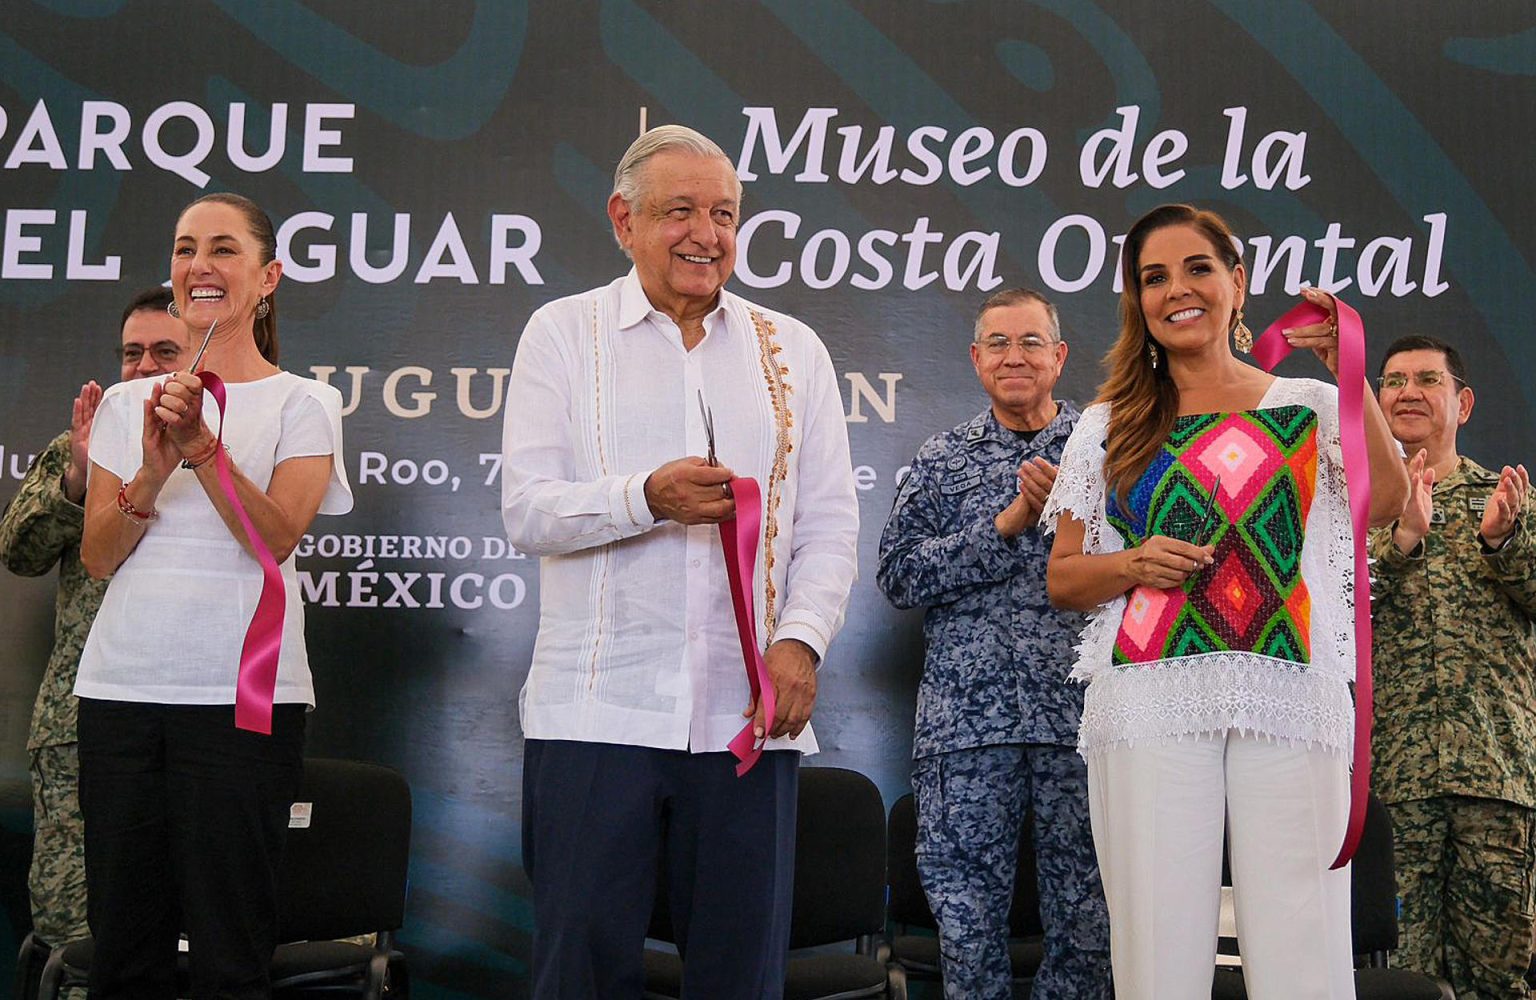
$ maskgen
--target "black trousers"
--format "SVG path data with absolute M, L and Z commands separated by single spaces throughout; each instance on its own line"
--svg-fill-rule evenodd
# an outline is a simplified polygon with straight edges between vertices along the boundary
M 534 888 L 533 997 L 537 1000 L 635 1000 L 643 991 L 643 944 L 655 900 L 659 868 L 666 871 L 671 920 L 684 965 L 683 996 L 705 1000 L 778 1000 L 783 993 L 792 901 L 799 751 L 768 751 L 745 777 L 736 778 L 734 756 L 582 742 L 527 740 L 524 752 L 523 859 Z
M 84 823 L 89 925 L 95 941 L 89 988 L 90 1000 L 169 1000 L 176 996 L 177 939 L 184 929 L 188 936 L 192 994 L 198 1000 L 258 1000 L 270 994 L 268 970 L 277 937 L 276 876 L 291 806 L 302 778 L 305 707 L 293 704 L 275 706 L 271 737 L 235 729 L 233 706 L 187 706 L 80 699 L 80 796 Z

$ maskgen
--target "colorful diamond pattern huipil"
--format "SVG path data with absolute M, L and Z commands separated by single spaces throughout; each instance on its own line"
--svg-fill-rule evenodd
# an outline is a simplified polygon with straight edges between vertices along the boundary
M 1303 665 L 1310 660 L 1310 609 L 1308 592 L 1300 572 L 1304 528 L 1316 488 L 1318 415 L 1306 406 L 1292 405 L 1229 413 L 1178 416 L 1168 441 L 1133 488 L 1126 504 L 1111 496 L 1107 517 L 1130 549 L 1155 534 L 1194 542 L 1214 484 L 1219 481 L 1209 540 L 1215 545 L 1213 564 L 1200 570 L 1179 589 L 1160 590 L 1140 585 L 1130 593 L 1114 647 L 1114 663 L 1129 665 L 1230 650 L 1252 652 Z

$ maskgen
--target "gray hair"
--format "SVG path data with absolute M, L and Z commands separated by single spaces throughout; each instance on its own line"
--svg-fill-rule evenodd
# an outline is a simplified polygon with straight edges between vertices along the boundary
M 1015 287 L 996 292 L 983 302 L 976 315 L 973 333 L 973 341 L 979 341 L 984 333 L 983 319 L 986 313 L 993 309 L 1021 305 L 1034 301 L 1044 307 L 1048 315 L 1052 340 L 1058 342 L 1062 340 L 1058 308 L 1041 293 L 1033 289 L 1021 287 Z
M 731 165 L 734 177 L 734 164 L 718 144 L 694 129 L 680 125 L 664 125 L 650 129 L 639 136 L 622 156 L 615 170 L 613 191 L 632 206 L 637 204 L 642 194 L 642 167 L 652 156 L 668 151 L 680 151 L 703 157 L 719 158 Z M 738 179 L 738 196 L 740 191 L 740 183 Z

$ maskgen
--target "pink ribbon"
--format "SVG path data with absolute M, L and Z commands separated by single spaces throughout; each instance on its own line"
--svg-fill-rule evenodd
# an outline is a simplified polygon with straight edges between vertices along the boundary
M 1370 583 L 1367 562 L 1370 498 L 1370 469 L 1365 437 L 1365 353 L 1363 324 L 1357 311 L 1335 297 L 1338 320 L 1338 382 L 1340 433 L 1353 535 L 1355 566 L 1355 640 L 1356 644 L 1355 723 L 1350 809 L 1343 843 L 1331 869 L 1343 868 L 1353 856 L 1361 839 L 1369 790 L 1373 697 L 1371 664 L 1372 630 L 1370 611 Z M 1293 349 L 1284 336 L 1288 329 L 1328 322 L 1328 310 L 1305 301 L 1281 316 L 1262 333 L 1254 348 L 1254 358 L 1269 372 Z
M 744 776 L 759 760 L 776 714 L 776 701 L 774 687 L 766 667 L 756 633 L 752 590 L 762 514 L 760 485 L 752 478 L 735 478 L 729 482 L 735 500 L 736 516 L 720 523 L 719 528 L 736 625 L 747 676 L 754 702 L 759 705 L 764 723 L 764 735 L 760 740 L 754 732 L 755 719 L 751 719 L 727 745 L 738 761 L 736 772 L 739 777 Z
M 235 705 L 236 728 L 271 735 L 273 708 L 285 613 L 285 585 L 275 558 L 255 527 L 237 494 L 222 441 L 222 434 L 227 414 L 227 394 L 225 385 L 215 373 L 206 370 L 198 373 L 205 389 L 216 402 L 220 415 L 220 427 L 214 457 L 219 484 L 231 504 L 262 569 L 263 584 L 255 612 L 246 632 L 239 664 Z

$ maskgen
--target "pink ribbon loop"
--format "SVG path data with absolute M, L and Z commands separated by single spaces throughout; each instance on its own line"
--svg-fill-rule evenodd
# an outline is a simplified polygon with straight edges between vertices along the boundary
M 222 433 L 227 417 L 227 392 L 224 382 L 214 373 L 206 370 L 198 373 L 205 389 L 214 399 L 220 414 L 220 427 L 214 458 L 220 487 L 231 504 L 262 569 L 263 584 L 254 614 L 246 632 L 239 663 L 235 704 L 235 726 L 240 729 L 271 735 L 273 708 L 285 613 L 286 586 L 275 558 L 255 527 L 237 494 L 222 441 Z
M 1331 869 L 1342 868 L 1353 856 L 1361 839 L 1369 791 L 1373 697 L 1371 661 L 1372 635 L 1367 547 L 1371 488 L 1369 461 L 1365 439 L 1365 354 L 1363 322 L 1356 311 L 1335 296 L 1338 321 L 1338 381 L 1340 433 L 1353 535 L 1355 568 L 1354 605 L 1356 655 L 1355 702 L 1355 724 L 1350 809 L 1343 843 Z M 1306 301 L 1283 315 L 1262 332 L 1254 348 L 1254 358 L 1269 372 L 1293 349 L 1284 336 L 1288 329 L 1328 322 L 1328 310 Z
M 736 508 L 735 516 L 718 524 L 738 636 L 753 700 L 760 707 L 765 734 L 760 739 L 754 732 L 755 719 L 750 719 L 727 746 L 738 761 L 736 768 L 737 777 L 744 776 L 759 760 L 776 714 L 776 697 L 757 636 L 754 614 L 753 585 L 762 514 L 761 491 L 758 483 L 752 478 L 736 478 L 729 481 Z

